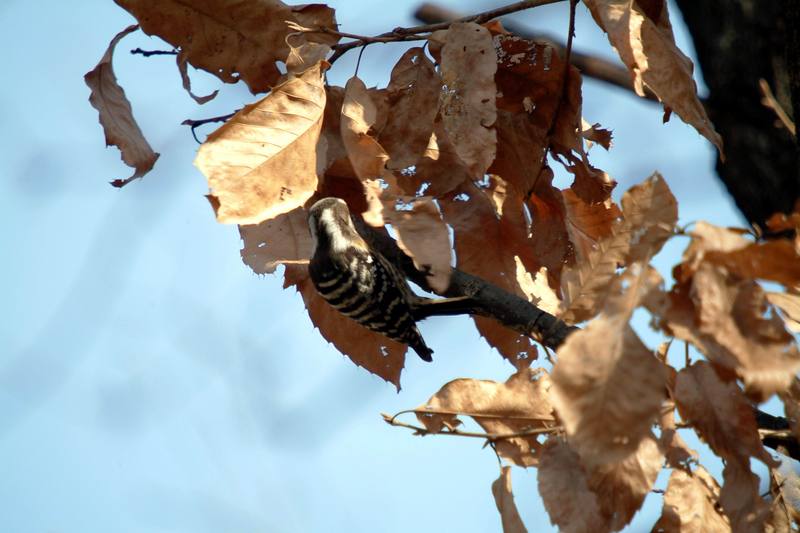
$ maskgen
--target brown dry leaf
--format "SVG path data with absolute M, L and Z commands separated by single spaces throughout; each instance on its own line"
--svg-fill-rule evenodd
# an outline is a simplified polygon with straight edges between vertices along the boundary
M 800 286 L 800 255 L 793 242 L 785 239 L 778 239 L 765 242 L 751 243 L 747 247 L 730 252 L 706 251 L 704 260 L 723 267 L 729 272 L 742 278 L 761 279 L 778 282 L 788 287 Z
M 403 169 L 398 177 L 398 181 L 406 195 L 424 194 L 435 197 L 441 197 L 449 193 L 463 183 L 471 181 L 470 172 L 458 155 L 446 131 L 440 118 L 433 123 L 434 128 L 422 157 L 414 168 Z
M 473 178 L 481 179 L 495 158 L 496 150 L 496 134 L 494 126 L 497 117 L 495 104 L 496 90 L 494 76 L 497 69 L 497 60 L 489 30 L 475 23 L 453 23 L 448 29 L 442 51 L 440 67 L 443 85 L 446 89 L 441 93 L 439 109 L 444 126 L 460 158 L 465 164 Z
M 739 533 L 760 533 L 764 531 L 764 524 L 770 514 L 770 507 L 761 497 L 759 493 L 759 478 L 751 472 L 748 462 L 745 458 L 728 460 L 723 471 L 724 484 L 720 493 L 720 504 L 725 513 L 730 520 L 733 530 Z
M 764 292 L 757 283 L 750 281 L 737 282 L 726 279 L 723 273 L 704 262 L 693 278 L 692 294 L 696 309 L 696 320 L 699 332 L 712 342 L 702 342 L 698 347 L 712 360 L 737 371 L 744 379 L 748 392 L 765 399 L 775 393 L 786 389 L 800 367 L 800 353 L 792 335 L 786 331 L 780 318 L 774 315 L 765 319 L 766 301 Z
M 728 252 L 743 249 L 752 243 L 743 237 L 743 232 L 734 228 L 722 228 L 700 220 L 694 226 L 690 234 L 691 240 L 683 254 L 683 262 L 674 268 L 673 275 L 678 282 L 685 282 L 691 279 L 698 267 L 703 261 L 707 252 L 713 251 Z
M 243 79 L 253 94 L 268 91 L 282 76 L 275 63 L 285 60 L 290 50 L 285 38 L 293 31 L 287 24 L 287 20 L 307 27 L 336 29 L 334 10 L 321 4 L 289 6 L 277 0 L 208 0 L 201 2 L 188 3 L 182 0 L 114 0 L 136 18 L 146 34 L 160 37 L 182 52 L 194 67 L 205 70 L 225 82 L 234 83 Z M 295 45 L 300 40 L 331 45 L 337 43 L 340 37 L 325 33 L 307 33 L 294 38 Z
M 309 261 L 313 251 L 313 244 L 307 224 L 307 212 L 302 208 L 297 208 L 287 213 L 283 214 L 255 225 L 243 225 L 239 226 L 240 235 L 243 241 L 243 247 L 241 251 L 243 262 L 247 265 L 257 274 L 273 273 L 279 264 L 291 264 Z
M 702 221 L 697 223 L 690 233 L 692 240 L 684 253 L 684 262 L 680 267 L 676 279 L 684 281 L 690 278 L 701 262 L 706 261 L 724 267 L 728 272 L 741 278 L 754 278 L 776 281 L 788 287 L 800 285 L 800 255 L 791 241 L 784 239 L 777 239 L 765 242 L 754 243 L 742 236 L 747 231 L 735 228 L 721 228 Z
M 575 190 L 589 203 L 606 200 L 615 183 L 607 174 L 590 166 L 585 157 L 575 158 L 573 151 L 583 155 L 583 141 L 581 135 L 581 77 L 579 71 L 571 66 L 564 86 L 565 64 L 551 46 L 504 33 L 499 28 L 491 28 L 498 61 L 498 69 L 496 74 L 498 119 L 496 125 L 498 136 L 497 156 L 489 171 L 501 176 L 526 196 L 533 194 L 540 209 L 545 203 L 553 211 L 552 192 L 547 190 L 550 184 L 544 156 L 548 147 L 556 154 L 563 155 L 571 164 L 569 171 L 576 173 Z M 559 270 L 543 261 L 553 275 Z
M 538 270 L 538 264 L 528 237 L 521 200 L 517 194 L 508 191 L 504 202 L 503 215 L 498 216 L 490 196 L 494 190 L 502 185 L 502 180 L 492 176 L 486 189 L 480 189 L 471 183 L 465 183 L 450 196 L 440 201 L 445 220 L 453 228 L 456 265 L 459 269 L 480 277 L 518 296 L 526 297 L 515 276 L 517 255 L 529 271 Z M 530 337 L 520 334 L 500 325 L 497 321 L 483 317 L 474 317 L 477 328 L 486 341 L 514 364 L 517 358 L 530 359 L 536 358 L 536 349 Z
M 526 195 L 535 189 L 545 160 L 545 149 L 547 145 L 546 131 L 538 127 L 527 113 L 515 113 L 498 107 L 495 127 L 497 138 L 497 155 L 489 169 L 490 173 L 499 175 L 514 186 L 520 195 Z
M 404 169 L 416 165 L 423 156 L 432 135 L 437 111 L 442 82 L 433 64 L 426 56 L 422 48 L 415 47 L 406 51 L 394 67 L 387 90 L 387 101 L 389 108 L 386 125 L 381 130 L 379 141 L 387 150 L 391 158 L 388 167 L 393 170 Z
M 539 493 L 552 523 L 565 533 L 600 533 L 611 530 L 601 513 L 596 494 L 589 489 L 587 476 L 577 454 L 561 438 L 551 437 L 542 449 L 538 473 L 538 481 Z
M 83 77 L 91 91 L 89 102 L 99 113 L 99 120 L 104 130 L 106 146 L 115 145 L 120 149 L 122 158 L 125 164 L 135 169 L 134 174 L 127 179 L 116 179 L 111 182 L 114 187 L 121 187 L 133 180 L 141 177 L 151 170 L 159 156 L 152 149 L 142 133 L 132 114 L 131 106 L 123 90 L 117 82 L 112 63 L 114 49 L 122 38 L 138 29 L 138 25 L 131 25 L 116 35 L 111 41 L 108 48 L 97 65 Z
M 675 419 L 675 404 L 673 400 L 667 399 L 662 406 L 660 423 L 661 433 L 659 440 L 659 444 L 668 466 L 674 469 L 679 469 L 687 472 L 691 472 L 690 463 L 697 461 L 698 456 L 697 452 L 689 447 L 677 431 Z M 674 386 L 669 389 L 674 391 Z M 673 373 L 675 370 L 670 367 Z
M 342 141 L 354 170 L 356 174 L 362 181 L 380 178 L 384 173 L 384 168 L 389 156 L 383 148 L 370 133 L 370 128 L 375 124 L 377 117 L 377 109 L 362 80 L 353 76 L 346 84 L 342 108 L 340 129 Z
M 454 380 L 446 384 L 424 404 L 415 410 L 419 420 L 429 431 L 440 432 L 444 426 L 453 429 L 461 423 L 456 416 L 470 416 L 489 434 L 502 435 L 555 427 L 557 426 L 549 398 L 550 378 L 545 369 L 522 367 L 504 383 L 464 378 Z M 542 446 L 535 434 L 498 440 L 494 443 L 498 454 L 518 466 L 534 466 L 538 464 L 538 453 Z
M 722 139 L 714 129 L 697 94 L 696 85 L 692 77 L 693 63 L 676 47 L 665 0 L 657 0 L 646 13 L 640 3 L 627 0 L 584 0 L 596 22 L 608 35 L 609 41 L 631 73 L 637 94 L 644 96 L 644 86 L 650 88 L 663 103 L 677 114 L 683 121 L 692 126 L 722 151 Z
M 785 293 L 768 292 L 765 296 L 768 301 L 779 309 L 785 324 L 788 329 L 795 333 L 800 332 L 800 295 Z
M 631 521 L 634 515 L 641 507 L 645 498 L 650 492 L 661 469 L 664 458 L 654 438 L 651 434 L 642 439 L 637 449 L 621 460 L 615 463 L 607 463 L 596 466 L 588 475 L 588 487 L 596 494 L 601 513 L 613 531 L 620 530 Z
M 748 393 L 761 400 L 786 389 L 800 367 L 800 353 L 776 315 L 764 319 L 764 293 L 755 282 L 726 279 L 725 275 L 707 263 L 701 263 L 698 272 L 687 281 L 677 283 L 669 293 L 654 293 L 646 302 L 646 307 L 654 316 L 655 324 L 669 335 L 692 343 L 715 364 L 734 370 L 744 381 Z M 684 274 L 679 273 L 675 276 L 679 278 Z
M 188 61 L 185 52 L 179 52 L 176 57 L 178 69 L 182 80 L 182 85 L 184 89 L 195 102 L 202 105 L 214 99 L 217 95 L 219 91 L 215 90 L 207 96 L 198 96 L 193 93 L 191 89 L 191 80 L 188 71 Z
M 611 235 L 615 224 L 621 220 L 622 213 L 616 203 L 609 199 L 603 202 L 589 204 L 584 201 L 570 188 L 561 191 L 566 211 L 567 228 L 569 232 L 570 238 L 575 247 L 579 262 L 585 262 L 598 241 Z
M 582 118 L 581 121 L 581 135 L 590 147 L 592 142 L 598 144 L 608 151 L 612 144 L 613 131 L 604 128 L 603 129 L 599 123 L 590 124 Z
M 198 151 L 195 164 L 207 178 L 212 195 L 218 205 L 216 209 L 217 221 L 225 223 L 254 224 L 300 207 L 312 196 L 317 187 L 317 143 L 319 139 L 326 99 L 323 83 L 323 72 L 327 64 L 323 62 L 297 76 L 290 75 L 267 96 L 254 104 L 247 105 L 225 124 L 211 134 Z
M 317 172 L 320 177 L 329 174 L 339 177 L 356 177 L 355 172 L 347 156 L 347 152 L 343 143 L 341 133 L 341 111 L 344 98 L 344 88 L 336 86 L 326 86 L 326 104 L 323 116 L 322 128 L 317 146 Z
M 794 231 L 800 233 L 800 212 L 795 212 L 789 215 L 779 212 L 772 215 L 766 222 L 767 227 L 773 232 Z
M 302 297 L 312 322 L 326 340 L 331 343 L 344 355 L 357 365 L 380 377 L 400 389 L 400 377 L 405 361 L 406 346 L 368 329 L 342 314 L 331 306 L 318 294 L 309 277 L 307 267 L 298 265 L 286 265 L 284 287 L 294 286 Z
M 530 214 L 530 232 L 529 239 L 536 262 L 547 269 L 551 286 L 560 287 L 562 279 L 562 269 L 574 265 L 575 261 L 574 247 L 570 240 L 567 224 L 567 216 L 561 191 L 552 186 L 553 175 L 552 170 L 546 167 L 541 174 L 535 190 L 527 199 L 526 206 Z
M 557 295 L 549 285 L 548 281 L 547 270 L 545 267 L 541 267 L 533 276 L 528 272 L 519 256 L 515 256 L 517 282 L 528 299 L 537 307 L 553 315 L 557 315 L 560 310 L 561 303 Z
M 585 161 L 572 156 L 568 157 L 573 164 L 566 169 L 575 176 L 571 188 L 579 198 L 588 203 L 592 204 L 605 201 L 610 198 L 611 193 L 616 185 L 616 181 L 609 175 L 603 171 L 589 164 Z
M 691 475 L 683 470 L 673 470 L 664 497 L 664 504 L 662 514 L 652 530 L 667 533 L 728 533 L 732 531 L 728 518 L 717 510 L 717 504 L 720 493 L 720 488 L 717 482 L 702 466 L 698 466 Z
M 772 476 L 770 490 L 772 497 L 773 519 L 783 516 L 784 529 L 775 528 L 775 533 L 794 531 L 790 526 L 793 521 L 796 523 L 800 522 L 800 477 L 796 471 L 794 461 L 786 460 L 781 456 L 781 466 L 771 472 Z
M 758 434 L 756 422 L 751 405 L 744 396 L 735 381 L 723 382 L 709 362 L 699 361 L 678 372 L 675 387 L 675 400 L 682 419 L 693 427 L 701 438 L 710 446 L 715 453 L 727 461 L 745 460 L 752 456 L 771 466 L 776 466 L 775 462 L 764 448 Z
M 443 292 L 449 287 L 451 271 L 450 261 L 451 257 L 450 243 L 448 230 L 435 203 L 429 198 L 411 199 L 410 205 L 411 209 L 397 210 L 399 209 L 384 210 L 383 215 L 397 232 L 397 242 L 400 247 L 414 262 L 417 269 L 426 273 L 427 280 L 431 287 L 438 292 Z
M 497 57 L 497 73 L 495 77 L 498 90 L 497 108 L 512 114 L 504 127 L 507 131 L 517 130 L 515 138 L 526 141 L 520 159 L 532 158 L 530 162 L 516 170 L 520 175 L 503 175 L 525 194 L 534 187 L 525 182 L 537 178 L 540 169 L 533 165 L 541 162 L 545 147 L 550 145 L 555 153 L 567 155 L 573 150 L 581 151 L 582 141 L 580 137 L 581 113 L 581 73 L 571 65 L 564 88 L 565 63 L 550 45 L 493 31 L 493 40 Z M 513 153 L 514 148 L 505 146 L 511 151 L 504 153 Z
M 650 434 L 650 428 L 659 414 L 668 382 L 666 368 L 641 341 L 628 323 L 633 312 L 643 299 L 661 283 L 661 276 L 651 267 L 642 267 L 637 263 L 613 283 L 602 314 L 585 328 L 570 335 L 558 351 L 558 362 L 554 365 L 552 397 L 553 404 L 563 422 L 572 447 L 577 451 L 587 466 L 599 465 L 622 460 L 636 450 L 642 439 Z
M 662 365 L 627 324 L 629 315 L 604 315 L 588 324 L 586 328 L 570 335 L 558 351 L 558 359 L 553 369 L 552 401 L 566 429 L 571 444 L 587 465 L 615 462 L 635 451 L 641 440 L 650 433 L 650 428 L 658 416 L 664 397 L 666 375 Z
M 285 62 L 287 72 L 293 74 L 298 74 L 310 68 L 318 62 L 325 61 L 331 49 L 328 45 L 311 42 L 306 42 L 304 38 L 305 33 L 293 33 L 286 39 L 289 44 L 289 52 Z M 291 39 L 299 40 L 301 44 L 293 47 Z
M 572 324 L 584 321 L 594 317 L 602 306 L 611 287 L 613 281 L 617 276 L 616 271 L 618 266 L 624 263 L 630 249 L 630 230 L 625 224 L 618 224 L 612 228 L 611 235 L 602 239 L 597 243 L 596 248 L 589 252 L 585 260 L 563 273 L 561 280 L 562 290 L 566 311 L 561 315 L 562 320 Z
M 628 261 L 632 262 L 641 260 L 647 262 L 658 253 L 663 245 L 674 233 L 674 229 L 678 219 L 678 207 L 677 202 L 660 173 L 656 172 L 642 183 L 631 187 L 623 196 L 621 201 L 625 222 L 631 230 L 631 249 Z
M 502 525 L 504 533 L 527 533 L 527 530 L 520 516 L 514 501 L 514 496 L 512 491 L 511 466 L 505 466 L 501 468 L 500 477 L 492 483 L 492 493 L 494 497 L 497 508 L 501 516 Z

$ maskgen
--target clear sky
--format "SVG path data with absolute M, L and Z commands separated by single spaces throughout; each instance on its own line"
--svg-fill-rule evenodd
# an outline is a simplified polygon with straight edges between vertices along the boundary
M 161 157 L 151 175 L 118 191 L 107 182 L 130 175 L 115 149 L 107 149 L 82 76 L 97 63 L 112 37 L 134 20 L 110 0 L 83 0 L 79 2 L 4 0 L 0 4 L 4 80 L 0 87 L 0 200 L 3 304 L 0 328 L 0 530 L 7 532 L 112 532 L 498 531 L 501 525 L 489 489 L 499 472 L 495 455 L 476 441 L 439 437 L 420 438 L 382 423 L 379 414 L 417 406 L 452 378 L 469 377 L 505 380 L 514 370 L 478 337 L 467 318 L 431 319 L 421 327 L 436 356 L 433 365 L 409 356 L 401 391 L 349 363 L 313 330 L 298 294 L 282 290 L 280 277 L 256 277 L 240 260 L 237 228 L 217 224 L 205 197 L 206 181 L 191 164 L 197 146 L 181 120 L 224 114 L 253 99 L 242 86 L 227 86 L 214 102 L 199 107 L 183 92 L 173 58 L 130 56 L 131 48 L 167 48 L 138 32 L 121 41 L 114 66 L 142 129 Z M 655 170 L 662 172 L 678 198 L 682 223 L 703 218 L 722 225 L 739 223 L 739 217 L 713 174 L 713 147 L 677 118 L 662 126 L 660 108 L 591 80 L 585 82 L 584 116 L 614 130 L 614 149 L 607 155 L 593 149 L 594 162 L 619 180 L 617 195 Z M 344 31 L 371 35 L 414 22 L 411 15 L 417 1 L 332 2 Z M 535 490 L 536 471 L 513 470 L 518 506 L 531 531 L 552 530 Z M 369 46 L 359 72 L 368 85 L 385 84 L 403 45 Z M 551 34 L 566 35 L 566 2 L 518 15 L 518 23 Z M 611 57 L 614 52 L 580 5 L 575 48 Z M 629 530 L 648 529 L 661 509 L 657 496 L 651 496 Z M 330 82 L 343 84 L 352 73 L 356 54 L 350 53 L 330 72 Z M 470 13 L 496 6 L 498 2 L 441 2 Z M 203 94 L 220 85 L 207 75 L 192 72 L 196 91 Z M 684 242 L 671 243 L 656 263 L 671 266 Z M 679 17 L 672 14 L 681 47 L 690 51 Z M 654 347 L 659 337 L 649 334 L 645 340 Z

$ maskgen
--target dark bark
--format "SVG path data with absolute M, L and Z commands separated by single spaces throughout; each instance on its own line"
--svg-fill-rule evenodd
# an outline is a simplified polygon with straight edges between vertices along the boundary
M 788 72 L 791 94 L 792 106 L 794 111 L 793 116 L 796 127 L 800 113 L 800 3 L 796 0 L 783 0 L 786 19 L 788 21 L 786 45 L 784 50 Z M 797 172 L 796 179 L 800 182 L 800 137 L 796 131 L 795 136 L 796 158 Z
M 766 80 L 783 109 L 792 117 L 789 63 L 797 64 L 799 51 L 796 45 L 788 49 L 790 28 L 795 35 L 799 24 L 797 0 L 775 1 L 741 0 L 676 0 L 693 39 L 702 73 L 709 90 L 706 106 L 710 117 L 724 141 L 725 161 L 717 160 L 717 172 L 739 209 L 751 224 L 764 228 L 764 222 L 775 212 L 791 213 L 800 195 L 800 170 L 795 139 L 785 128 L 776 125 L 776 114 L 762 104 L 758 83 L 760 79 Z

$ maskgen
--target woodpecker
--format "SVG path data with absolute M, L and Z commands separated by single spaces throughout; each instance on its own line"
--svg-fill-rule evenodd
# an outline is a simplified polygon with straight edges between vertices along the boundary
M 432 362 L 432 350 L 426 345 L 416 324 L 412 311 L 416 301 L 423 300 L 412 292 L 403 274 L 381 254 L 370 247 L 357 231 L 351 218 L 347 204 L 341 199 L 330 197 L 319 200 L 309 210 L 308 221 L 314 244 L 314 252 L 309 264 L 310 277 L 319 294 L 338 311 L 371 330 L 408 345 L 425 361 Z

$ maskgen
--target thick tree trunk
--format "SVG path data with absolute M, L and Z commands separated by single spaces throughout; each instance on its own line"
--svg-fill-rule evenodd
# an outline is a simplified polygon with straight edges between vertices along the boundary
M 709 89 L 707 107 L 710 117 L 724 140 L 726 161 L 717 160 L 717 172 L 742 213 L 750 222 L 763 228 L 766 220 L 777 211 L 788 213 L 793 211 L 800 196 L 800 167 L 797 144 L 786 128 L 776 125 L 777 118 L 775 112 L 761 104 L 760 79 L 766 80 L 779 103 L 790 116 L 794 118 L 790 78 L 793 66 L 795 74 L 794 82 L 798 84 L 797 73 L 800 50 L 790 39 L 791 34 L 797 39 L 800 8 L 797 0 L 773 1 L 743 0 L 677 0 L 694 42 L 703 76 Z M 799 89 L 795 84 L 794 98 L 797 103 Z
M 800 3 L 796 0 L 784 0 L 783 2 L 788 24 L 785 52 L 794 113 L 793 114 L 796 127 L 800 113 Z M 797 180 L 800 180 L 800 136 L 796 131 L 795 135 L 797 160 Z

